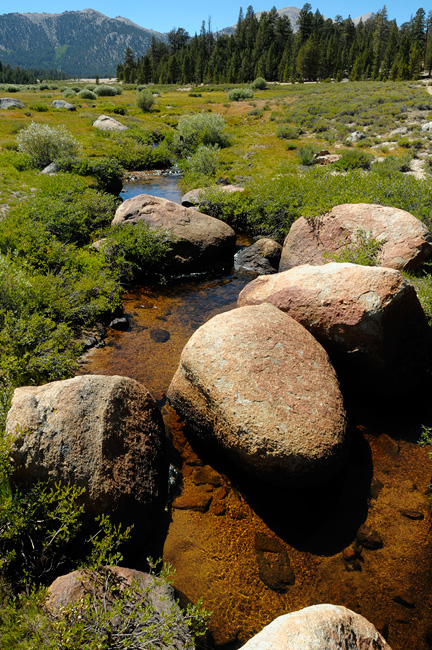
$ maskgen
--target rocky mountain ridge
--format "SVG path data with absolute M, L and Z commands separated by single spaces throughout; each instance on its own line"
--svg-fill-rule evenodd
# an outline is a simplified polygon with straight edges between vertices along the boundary
M 152 36 L 160 40 L 166 40 L 166 35 L 153 30 L 142 27 L 123 17 L 110 18 L 92 9 L 85 9 L 80 11 L 67 11 L 60 14 L 44 13 L 12 13 L 0 15 L 0 59 L 2 63 L 25 68 L 31 67 L 62 70 L 74 77 L 115 76 L 116 65 L 123 59 L 125 48 L 130 47 L 136 55 L 141 56 L 148 50 Z

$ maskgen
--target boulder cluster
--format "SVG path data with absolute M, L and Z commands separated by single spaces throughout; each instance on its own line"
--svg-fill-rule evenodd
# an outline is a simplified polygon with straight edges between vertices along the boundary
M 342 470 L 349 447 L 347 420 L 341 386 L 354 385 L 356 390 L 393 393 L 421 379 L 421 371 L 428 363 L 429 336 L 427 322 L 413 287 L 400 271 L 419 267 L 432 253 L 432 239 L 428 230 L 409 213 L 389 207 L 362 204 L 338 206 L 325 216 L 295 221 L 282 247 L 269 240 L 260 240 L 236 257 L 236 264 L 261 273 L 241 291 L 236 309 L 212 318 L 194 333 L 182 351 L 179 365 L 168 390 L 168 400 L 203 442 L 223 452 L 239 470 L 269 484 L 295 488 L 320 486 Z M 36 387 L 17 388 L 7 420 L 15 466 L 13 479 L 18 486 L 39 479 L 50 481 L 71 481 L 85 488 L 84 503 L 87 518 L 108 512 L 116 521 L 136 524 L 141 544 L 150 539 L 164 511 L 167 481 L 165 435 L 161 416 L 155 401 L 144 386 L 127 377 L 84 376 Z M 171 272 L 199 270 L 234 254 L 235 233 L 224 222 L 162 199 L 142 194 L 121 204 L 112 224 L 135 224 L 143 221 L 151 228 L 166 228 L 173 240 Z M 366 620 L 343 607 L 320 605 L 280 617 L 244 646 L 245 650 L 264 648 L 357 648 L 385 650 L 390 646 Z M 349 263 L 327 263 L 326 256 L 353 242 L 360 228 L 380 242 L 377 265 L 368 267 Z M 74 574 L 55 583 L 49 593 L 51 606 L 58 607 L 71 598 L 78 598 L 86 579 Z

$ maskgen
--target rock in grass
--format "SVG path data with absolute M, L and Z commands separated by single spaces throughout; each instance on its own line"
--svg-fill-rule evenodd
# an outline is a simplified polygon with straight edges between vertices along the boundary
M 279 617 L 267 626 L 244 645 L 240 650 L 366 650 L 391 650 L 390 646 L 372 624 L 363 617 L 344 607 L 327 604 L 322 604 L 309 607 Z
M 197 330 L 186 345 L 182 353 L 179 366 L 168 390 L 168 397 L 172 405 L 205 442 L 220 447 L 232 461 L 251 474 L 271 484 L 286 486 L 310 486 L 324 482 L 340 470 L 344 462 L 347 444 L 345 411 L 336 375 L 324 350 L 305 328 L 272 305 L 263 305 L 239 308 L 216 316 Z
M 25 104 L 18 100 L 13 98 L 6 97 L 4 98 L 0 98 L 0 109 L 17 108 L 24 108 Z
M 344 263 L 331 263 L 320 266 L 302 265 L 272 276 L 260 276 L 248 284 L 239 295 L 238 306 L 253 305 L 269 302 L 291 316 L 309 330 L 328 352 L 332 361 L 354 382 L 379 392 L 404 392 L 407 385 L 413 386 L 422 380 L 429 359 L 430 337 L 427 321 L 414 288 L 398 271 L 388 268 L 363 266 Z
M 57 381 L 41 386 L 20 387 L 15 390 L 7 420 L 6 431 L 12 435 L 12 456 L 15 467 L 12 480 L 19 485 L 27 485 L 39 480 L 70 482 L 86 489 L 83 499 L 88 518 L 105 513 L 128 525 L 135 522 L 135 529 L 146 529 L 150 532 L 163 511 L 167 474 L 164 445 L 165 437 L 161 415 L 153 398 L 143 385 L 127 377 L 85 375 L 62 381 Z
M 322 216 L 308 219 L 302 217 L 294 222 L 284 242 L 279 271 L 284 271 L 303 264 L 319 265 L 325 263 L 327 254 L 338 253 L 343 249 L 356 243 L 360 229 L 383 244 L 378 254 L 378 265 L 387 267 L 406 270 L 418 268 L 429 258 L 432 252 L 432 235 L 421 221 L 406 211 L 391 207 L 365 203 L 361 204 L 344 204 L 336 206 L 328 213 Z
M 141 194 L 125 201 L 118 208 L 112 222 L 113 226 L 145 222 L 151 229 L 164 229 L 172 238 L 172 251 L 171 256 L 167 263 L 167 270 L 171 273 L 177 273 L 194 271 L 212 267 L 223 260 L 232 259 L 235 243 L 235 234 L 231 227 L 219 220 L 212 217 L 181 206 L 169 200 L 145 194 Z
M 93 124 L 94 127 L 100 130 L 106 131 L 119 132 L 124 131 L 128 129 L 128 127 L 124 125 L 117 120 L 111 117 L 104 115 L 100 115 L 97 119 Z
M 70 103 L 63 100 L 54 100 L 51 105 L 53 108 L 60 109 L 64 109 L 70 111 L 76 111 L 76 106 Z
M 181 197 L 181 204 L 185 207 L 190 207 L 200 205 L 203 201 L 203 196 L 207 188 L 196 188 L 198 189 L 191 190 Z M 240 186 L 232 185 L 222 185 L 218 186 L 218 190 L 231 194 L 237 192 L 244 192 L 244 188 Z

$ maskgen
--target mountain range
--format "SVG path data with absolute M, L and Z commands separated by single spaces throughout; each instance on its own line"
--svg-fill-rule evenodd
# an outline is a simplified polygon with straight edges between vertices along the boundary
M 67 11 L 61 14 L 39 13 L 12 13 L 0 15 L 0 62 L 25 68 L 38 68 L 62 70 L 73 77 L 110 77 L 115 75 L 116 65 L 123 60 L 126 47 L 130 47 L 136 55 L 143 56 L 148 49 L 152 36 L 160 40 L 166 41 L 166 35 L 153 30 L 144 28 L 123 17 L 110 18 L 101 13 L 91 9 L 85 9 L 81 11 Z
M 99 77 L 111 77 L 115 75 L 117 64 L 123 60 L 126 47 L 130 47 L 136 56 L 141 57 L 148 50 L 152 36 L 159 40 L 167 42 L 167 35 L 153 30 L 142 27 L 123 17 L 110 18 L 92 9 L 85 9 L 80 11 L 67 11 L 60 14 L 42 13 L 11 13 L 0 15 L 0 61 L 13 67 L 61 70 L 75 78 Z M 288 16 L 296 32 L 300 9 L 292 6 L 277 10 L 279 14 Z M 369 13 L 355 19 L 354 22 L 365 21 L 374 14 Z M 224 28 L 219 33 L 234 33 L 235 26 Z M 259 18 L 262 12 L 255 14 Z

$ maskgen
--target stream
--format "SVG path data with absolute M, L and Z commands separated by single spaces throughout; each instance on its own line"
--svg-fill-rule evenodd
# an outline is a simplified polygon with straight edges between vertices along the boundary
M 238 293 L 253 276 L 231 270 L 213 274 L 195 274 L 156 288 L 137 284 L 122 297 L 129 328 L 127 332 L 109 331 L 105 346 L 87 353 L 81 372 L 126 375 L 144 383 L 159 403 L 173 447 L 172 460 L 182 477 L 174 500 L 162 556 L 175 567 L 175 586 L 181 603 L 202 599 L 205 607 L 213 612 L 210 629 L 215 644 L 226 649 L 237 648 L 277 616 L 311 605 L 325 602 L 345 606 L 368 618 L 387 638 L 393 650 L 432 649 L 432 553 L 431 522 L 425 494 L 432 468 L 426 451 L 415 444 L 422 413 L 412 421 L 420 406 L 405 399 L 398 403 L 358 399 L 348 401 L 353 443 L 347 467 L 335 480 L 316 491 L 290 491 L 270 487 L 247 478 L 225 460 L 202 448 L 166 401 L 166 392 L 185 344 L 198 327 L 217 314 L 235 308 Z M 125 199 L 144 192 L 179 202 L 178 175 L 151 175 L 128 183 L 121 195 Z M 363 525 L 380 533 L 382 548 L 360 550 L 355 543 L 357 531 Z M 250 243 L 239 238 L 239 245 Z

